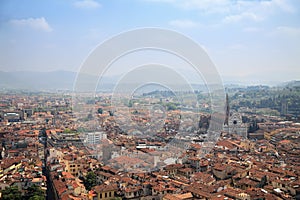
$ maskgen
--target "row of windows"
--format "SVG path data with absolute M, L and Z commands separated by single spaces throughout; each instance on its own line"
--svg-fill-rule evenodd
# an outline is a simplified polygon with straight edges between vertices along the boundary
M 115 194 L 114 193 L 113 191 L 110 192 L 100 193 L 100 198 L 104 198 L 111 197 Z M 103 194 L 104 194 L 104 195 L 103 196 Z

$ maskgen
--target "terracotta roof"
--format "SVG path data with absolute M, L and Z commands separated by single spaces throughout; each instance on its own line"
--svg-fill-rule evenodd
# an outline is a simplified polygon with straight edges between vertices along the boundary
M 129 186 L 131 187 L 126 187 L 125 190 L 125 192 L 135 192 L 143 189 L 142 188 L 141 186 Z
M 181 198 L 177 197 L 172 194 L 166 194 L 163 198 L 163 199 L 168 200 L 183 200 Z
M 214 190 L 214 188 L 213 187 L 198 183 L 194 183 L 189 186 L 184 188 L 185 191 L 188 191 L 195 195 L 198 195 L 202 197 L 209 198 L 210 198 L 211 194 Z
M 193 197 L 192 193 L 188 192 L 189 193 L 179 194 L 174 194 L 175 197 L 177 197 L 182 200 L 186 199 L 190 199 L 193 198 Z
M 65 179 L 74 179 L 75 181 L 75 177 L 69 172 L 67 172 L 63 171 L 62 174 Z
M 53 182 L 55 189 L 60 197 L 62 194 L 63 193 L 66 191 L 67 191 L 66 185 L 60 180 L 54 179 Z
M 91 189 L 97 193 L 107 192 L 112 191 L 114 191 L 118 189 L 117 186 L 118 185 L 113 184 L 109 185 L 104 184 L 98 185 Z

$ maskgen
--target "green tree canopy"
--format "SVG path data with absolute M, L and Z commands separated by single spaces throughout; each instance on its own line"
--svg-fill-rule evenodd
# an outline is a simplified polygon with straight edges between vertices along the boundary
M 83 182 L 85 187 L 88 191 L 92 189 L 91 188 L 97 185 L 97 180 L 96 180 L 97 178 L 95 173 L 93 172 L 88 172 L 87 176 L 85 177 Z
M 102 108 L 98 108 L 97 112 L 100 114 L 103 114 L 103 109 Z
M 35 185 L 33 185 L 31 186 L 27 189 L 25 194 L 23 198 L 23 199 L 34 200 L 45 200 L 45 194 L 44 190 L 42 190 L 39 186 Z
M 10 186 L 12 187 L 8 187 L 3 190 L 2 191 L 2 198 L 0 199 L 5 200 L 22 200 L 22 196 L 21 193 L 16 186 Z
M 45 197 L 36 195 L 31 197 L 27 200 L 45 200 Z

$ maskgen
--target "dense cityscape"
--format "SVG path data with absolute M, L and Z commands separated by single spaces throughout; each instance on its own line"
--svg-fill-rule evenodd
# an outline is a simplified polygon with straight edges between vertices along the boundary
M 0 200 L 233 200 L 300 200 L 300 0 L 42 0 L 0 0 Z
M 223 128 L 216 143 L 210 148 L 206 138 L 210 120 L 210 108 L 207 94 L 197 91 L 199 101 L 201 102 L 197 127 L 186 124 L 177 114 L 191 111 L 176 104 L 172 95 L 164 91 L 155 91 L 151 93 L 143 94 L 143 100 L 148 99 L 165 107 L 166 115 L 162 128 L 151 135 L 127 131 L 118 126 L 110 101 L 111 93 L 99 93 L 93 100 L 87 99 L 82 107 L 95 109 L 78 119 L 72 111 L 72 93 L 33 92 L 23 91 L 2 91 L 0 106 L 1 158 L 0 173 L 1 199 L 60 199 L 64 200 L 95 199 L 161 199 L 165 200 L 184 199 L 299 199 L 300 191 L 300 134 L 299 106 L 300 88 L 297 81 L 280 87 L 257 86 L 241 87 L 233 86 L 227 87 L 226 115 Z M 131 110 L 131 121 L 145 124 L 151 117 L 141 105 L 143 101 L 135 99 L 127 105 Z M 169 145 L 172 138 L 178 138 L 180 122 L 188 126 L 182 127 L 189 138 L 187 146 L 174 150 L 176 145 Z M 96 129 L 91 129 L 89 125 L 97 123 Z

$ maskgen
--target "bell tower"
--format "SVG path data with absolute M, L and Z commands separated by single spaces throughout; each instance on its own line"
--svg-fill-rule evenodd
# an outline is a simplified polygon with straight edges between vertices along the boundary
M 229 123 L 230 109 L 229 102 L 228 93 L 226 93 L 226 102 L 225 106 L 226 114 L 225 118 L 224 125 L 228 125 Z

